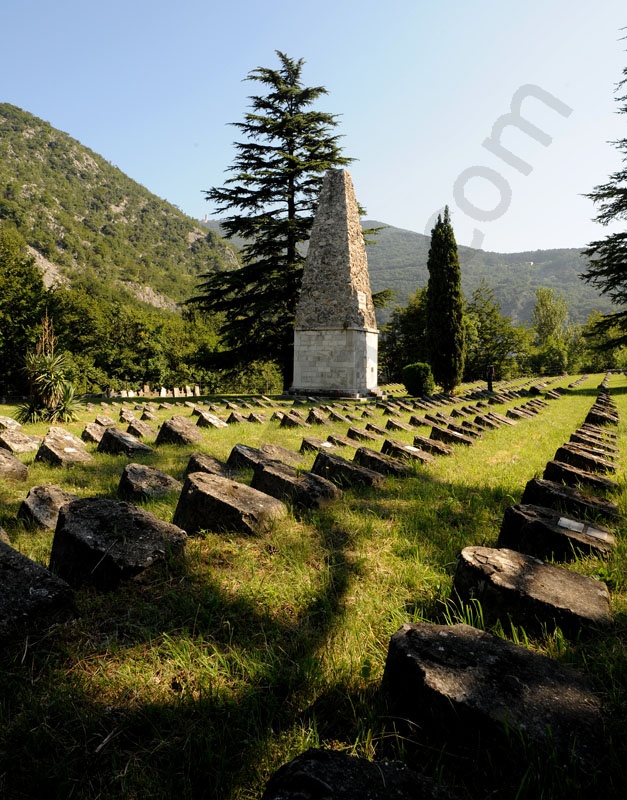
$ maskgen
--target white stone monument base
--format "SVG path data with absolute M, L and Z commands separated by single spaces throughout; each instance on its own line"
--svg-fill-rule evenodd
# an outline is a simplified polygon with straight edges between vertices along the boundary
M 310 395 L 327 394 L 337 396 L 361 396 L 379 393 L 377 382 L 378 330 L 351 327 L 336 329 L 295 329 L 294 346 L 294 377 L 290 393 Z

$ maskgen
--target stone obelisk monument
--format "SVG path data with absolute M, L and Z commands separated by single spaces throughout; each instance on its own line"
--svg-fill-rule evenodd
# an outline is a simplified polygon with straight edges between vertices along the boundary
M 311 234 L 295 321 L 293 393 L 309 395 L 365 396 L 377 393 L 377 355 L 378 335 L 368 273 L 366 252 L 357 203 L 350 175 L 344 170 L 329 170 L 325 177 Z

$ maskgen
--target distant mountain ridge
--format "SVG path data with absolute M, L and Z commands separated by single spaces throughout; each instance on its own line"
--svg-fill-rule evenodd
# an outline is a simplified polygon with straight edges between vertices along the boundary
M 165 310 L 195 295 L 200 273 L 238 267 L 240 241 L 228 242 L 221 238 L 219 221 L 200 223 L 137 183 L 88 148 L 46 122 L 10 104 L 0 103 L 0 218 L 16 224 L 50 280 L 64 282 L 110 298 L 120 293 Z M 468 298 L 483 278 L 493 290 L 503 312 L 519 323 L 530 320 L 538 286 L 552 287 L 568 301 L 572 321 L 583 323 L 592 311 L 611 312 L 611 304 L 578 278 L 587 265 L 579 250 L 571 248 L 502 254 L 459 246 L 463 291 Z M 428 236 L 373 220 L 364 220 L 364 227 L 381 227 L 375 244 L 367 246 L 372 291 L 393 288 L 397 304 L 405 305 L 410 294 L 427 283 Z
M 121 291 L 151 305 L 166 308 L 195 294 L 198 275 L 211 270 L 231 268 L 239 264 L 236 249 L 171 204 L 157 197 L 100 156 L 48 123 L 12 105 L 0 103 L 0 218 L 13 222 L 37 256 L 38 263 L 58 281 L 86 286 L 92 293 L 107 295 Z
M 541 286 L 552 288 L 568 302 L 572 322 L 583 323 L 594 310 L 609 313 L 613 308 L 610 302 L 581 280 L 578 276 L 586 269 L 587 261 L 577 248 L 569 248 L 531 251 L 504 254 L 458 246 L 462 275 L 462 288 L 467 299 L 483 279 L 491 287 L 504 315 L 510 316 L 517 323 L 530 321 L 535 301 L 535 290 Z M 412 292 L 427 285 L 428 278 L 427 261 L 430 242 L 429 236 L 404 229 L 396 228 L 375 220 L 363 220 L 363 228 L 380 227 L 375 244 L 367 246 L 369 270 L 373 292 L 388 288 L 395 290 L 397 304 L 404 305 Z

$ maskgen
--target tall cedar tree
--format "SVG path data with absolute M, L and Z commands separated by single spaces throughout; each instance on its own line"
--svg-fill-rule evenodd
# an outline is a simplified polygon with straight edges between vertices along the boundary
M 465 345 L 463 314 L 463 297 L 461 289 L 461 272 L 456 242 L 447 207 L 444 212 L 444 219 L 438 214 L 438 219 L 431 233 L 431 241 L 427 264 L 429 275 L 427 290 L 427 333 L 429 345 L 430 361 L 434 378 L 446 392 L 451 391 L 461 382 L 464 367 Z
M 624 308 L 620 311 L 604 316 L 595 326 L 596 332 L 608 332 L 617 325 L 621 333 L 605 342 L 605 349 L 627 344 L 627 251 L 627 230 L 611 234 L 600 240 L 592 242 L 584 252 L 590 258 L 590 264 L 581 277 L 610 297 L 613 303 Z M 627 138 L 622 138 L 613 143 L 622 154 L 623 169 L 610 175 L 607 183 L 598 186 L 588 195 L 600 209 L 595 220 L 604 225 L 616 220 L 627 221 Z M 627 88 L 627 67 L 623 71 L 624 78 L 617 84 L 619 113 L 627 114 L 627 94 L 619 94 Z
M 246 114 L 244 122 L 234 124 L 248 141 L 234 143 L 237 155 L 224 186 L 206 191 L 206 199 L 216 203 L 216 214 L 231 212 L 221 223 L 226 237 L 243 237 L 243 266 L 238 270 L 203 274 L 198 296 L 192 300 L 208 311 L 222 312 L 221 339 L 226 350 L 215 354 L 213 366 L 228 369 L 260 360 L 275 360 L 282 371 L 285 388 L 291 385 L 293 366 L 293 328 L 304 259 L 302 246 L 308 239 L 324 174 L 330 168 L 346 165 L 352 160 L 342 156 L 338 144 L 339 136 L 330 133 L 337 124 L 335 116 L 309 108 L 327 91 L 323 86 L 305 87 L 301 81 L 303 59 L 295 60 L 276 50 L 281 65 L 278 70 L 259 67 L 248 74 L 247 79 L 267 86 L 267 94 L 250 96 L 252 110 Z

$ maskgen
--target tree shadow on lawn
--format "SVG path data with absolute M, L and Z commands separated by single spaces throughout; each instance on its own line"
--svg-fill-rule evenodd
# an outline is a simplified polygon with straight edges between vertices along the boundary
M 320 723 L 319 736 L 343 748 L 382 729 L 380 697 L 370 680 L 358 695 L 340 679 L 332 687 L 322 673 L 320 652 L 345 612 L 353 584 L 361 573 L 355 551 L 360 536 L 376 538 L 376 524 L 360 532 L 352 529 L 345 512 L 368 513 L 373 520 L 393 520 L 400 533 L 392 546 L 395 559 L 420 559 L 450 577 L 459 551 L 470 544 L 494 544 L 503 510 L 513 500 L 504 488 L 448 484 L 421 473 L 405 482 L 347 494 L 319 517 L 316 528 L 325 556 L 324 573 L 313 596 L 294 617 L 271 615 L 245 591 L 229 592 L 202 567 L 169 575 L 152 583 L 132 583 L 107 596 L 86 590 L 78 594 L 86 614 L 73 625 L 57 630 L 9 658 L 0 673 L 5 724 L 0 747 L 0 792 L 9 797 L 153 797 L 210 798 L 251 797 L 251 787 L 261 785 L 286 751 L 291 758 L 295 731 L 301 729 L 304 743 Z M 132 688 L 132 679 L 121 680 L 118 687 L 106 673 L 135 668 L 138 660 L 144 664 L 144 680 L 161 680 L 157 650 L 167 644 L 166 661 L 181 659 L 180 670 L 166 673 L 167 683 L 155 692 Z M 426 600 L 422 613 L 439 619 L 441 597 Z M 436 775 L 449 762 L 435 754 L 425 767 Z M 225 666 L 214 679 L 202 672 L 222 657 Z M 415 602 L 409 586 L 403 611 L 409 615 Z M 180 652 L 190 640 L 195 651 L 187 663 Z M 389 752 L 403 756 L 403 743 L 397 741 Z M 386 753 L 387 734 L 382 733 L 380 753 Z

